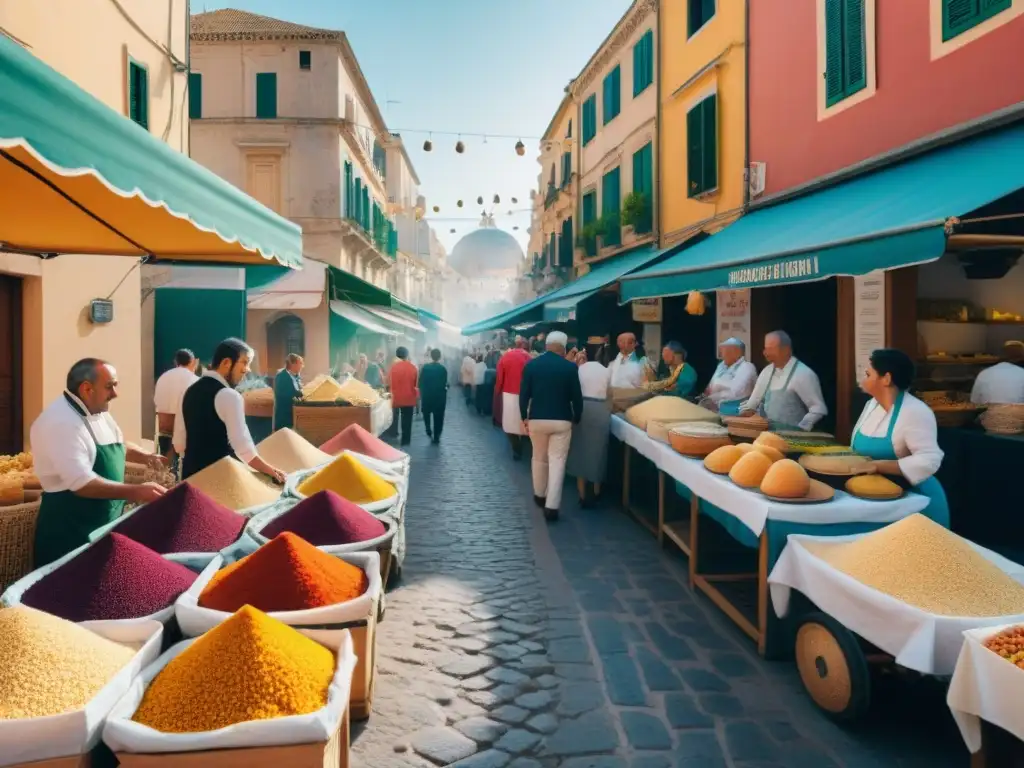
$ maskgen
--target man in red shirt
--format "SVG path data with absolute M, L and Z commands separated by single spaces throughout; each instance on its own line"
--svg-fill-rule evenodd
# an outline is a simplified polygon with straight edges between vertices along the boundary
M 392 367 L 389 373 L 390 388 L 392 397 L 393 418 L 396 422 L 400 421 L 401 429 L 400 445 L 405 446 L 411 442 L 411 433 L 414 410 L 419 398 L 418 381 L 418 370 L 414 364 L 408 360 L 408 349 L 404 347 L 398 347 L 396 354 L 398 360 Z
M 513 459 L 517 461 L 522 458 L 522 436 L 526 434 L 520 414 L 519 397 L 523 371 L 532 358 L 527 350 L 527 340 L 518 335 L 515 340 L 515 347 L 502 355 L 497 365 L 494 400 L 494 412 L 511 444 L 513 453 Z

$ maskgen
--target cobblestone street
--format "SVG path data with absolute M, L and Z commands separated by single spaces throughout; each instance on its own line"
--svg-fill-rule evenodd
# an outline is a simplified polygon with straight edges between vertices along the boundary
M 456 764 L 468 768 L 627 768 L 820 768 L 874 766 L 967 766 L 968 760 L 938 685 L 894 675 L 876 684 L 871 718 L 856 728 L 841 729 L 824 718 L 805 697 L 793 664 L 760 661 L 752 644 L 705 599 L 687 588 L 686 561 L 674 550 L 660 551 L 656 540 L 607 501 L 596 510 L 577 510 L 574 493 L 567 487 L 560 522 L 549 527 L 532 503 L 528 459 L 513 464 L 503 435 L 452 395 L 441 446 L 429 445 L 420 418 L 415 421 L 411 491 L 407 517 L 408 549 L 403 581 L 389 593 L 386 620 L 379 626 L 377 683 L 371 719 L 353 730 L 355 765 L 370 768 Z

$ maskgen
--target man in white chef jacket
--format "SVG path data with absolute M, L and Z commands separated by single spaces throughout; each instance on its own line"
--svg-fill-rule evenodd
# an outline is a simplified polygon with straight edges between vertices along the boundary
M 721 360 L 704 393 L 704 404 L 723 415 L 738 415 L 741 403 L 750 398 L 758 378 L 756 367 L 745 358 L 745 345 L 740 339 L 733 337 L 722 342 L 719 347 Z
M 610 374 L 610 384 L 612 388 L 629 388 L 638 389 L 643 385 L 643 367 L 635 352 L 637 341 L 634 333 L 621 333 L 617 339 L 619 354 L 609 366 Z
M 1024 354 L 1024 342 L 1014 340 L 1004 343 L 1003 361 L 982 371 L 976 378 L 971 395 L 971 402 L 979 405 L 992 404 L 1019 404 L 1024 403 Z
M 741 416 L 749 416 L 759 412 L 775 425 L 810 431 L 827 413 L 817 374 L 794 356 L 791 338 L 785 331 L 779 330 L 767 334 L 765 338 L 764 355 L 769 364 L 759 375 L 750 398 L 740 405 Z

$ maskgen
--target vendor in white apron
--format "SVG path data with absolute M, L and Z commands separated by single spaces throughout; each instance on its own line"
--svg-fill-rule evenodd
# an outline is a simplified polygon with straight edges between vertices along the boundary
M 905 480 L 915 492 L 926 496 L 930 503 L 922 513 L 947 529 L 950 525 L 950 513 L 945 493 L 940 483 L 934 476 L 941 464 L 944 455 L 937 442 L 937 423 L 933 412 L 926 404 L 906 392 L 914 377 L 914 363 L 904 352 L 892 349 L 880 349 L 873 352 L 860 385 L 862 390 L 872 398 L 866 405 L 853 431 L 852 448 L 855 453 L 870 457 L 878 473 Z
M 117 397 L 118 380 L 114 368 L 102 360 L 87 358 L 74 364 L 67 375 L 66 390 L 42 412 L 31 427 L 30 437 L 35 469 L 43 490 L 36 528 L 34 548 L 34 565 L 38 567 L 51 563 L 86 543 L 91 532 L 116 520 L 121 513 L 125 501 L 146 503 L 162 496 L 166 489 L 154 483 L 124 484 L 125 460 L 154 467 L 166 465 L 166 459 L 125 442 L 122 432 L 109 412 L 109 403 Z
M 734 416 L 740 414 L 740 404 L 751 396 L 758 376 L 755 366 L 745 359 L 745 345 L 740 339 L 733 337 L 722 342 L 719 346 L 721 360 L 706 389 L 700 404 L 725 416 Z
M 814 371 L 794 357 L 791 338 L 784 330 L 768 333 L 765 338 L 764 355 L 769 364 L 759 375 L 750 398 L 739 406 L 741 415 L 748 416 L 759 413 L 768 419 L 773 428 L 811 430 L 828 412 L 822 394 L 819 379 Z

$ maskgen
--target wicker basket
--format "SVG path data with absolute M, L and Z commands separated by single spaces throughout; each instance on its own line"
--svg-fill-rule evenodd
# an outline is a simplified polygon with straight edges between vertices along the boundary
M 995 404 L 989 406 L 981 416 L 979 420 L 985 431 L 992 434 L 1007 435 L 1015 435 L 1024 433 L 1024 405 L 1014 404 Z
M 12 506 L 0 507 L 0 594 L 9 586 L 33 570 L 34 539 L 37 520 L 41 502 L 37 500 L 28 503 Z
M 963 427 L 973 422 L 975 418 L 982 409 L 977 407 L 953 407 L 933 406 L 933 410 L 938 427 L 955 428 Z

